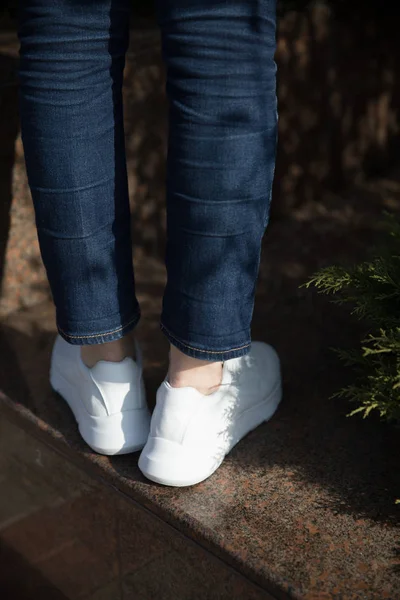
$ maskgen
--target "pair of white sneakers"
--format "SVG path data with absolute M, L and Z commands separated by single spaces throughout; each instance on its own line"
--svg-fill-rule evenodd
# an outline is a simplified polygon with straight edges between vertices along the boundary
M 139 460 L 139 468 L 148 479 L 168 486 L 187 486 L 197 484 L 213 474 L 233 447 L 249 432 L 272 417 L 281 399 L 281 381 L 279 359 L 272 347 L 260 342 L 254 342 L 248 355 L 226 361 L 223 366 L 222 382 L 218 390 L 207 396 L 192 388 L 172 388 L 166 379 L 161 385 L 157 393 L 156 407 L 151 418 L 147 405 L 142 374 L 142 360 L 139 347 L 136 348 L 136 362 L 129 358 L 117 363 L 101 361 L 89 369 L 81 359 L 80 347 L 69 344 L 58 335 L 52 354 L 50 380 L 53 389 L 64 398 L 74 413 L 83 439 L 96 452 L 107 455 L 123 454 L 142 450 Z

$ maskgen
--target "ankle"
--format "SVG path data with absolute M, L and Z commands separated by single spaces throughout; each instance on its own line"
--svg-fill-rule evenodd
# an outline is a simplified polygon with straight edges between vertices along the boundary
M 205 395 L 210 394 L 218 389 L 222 379 L 222 362 L 211 362 L 190 357 L 184 354 L 173 346 L 171 346 L 170 355 L 170 363 L 168 375 L 168 380 L 171 387 L 193 387 Z
M 110 362 L 120 362 L 128 357 L 135 359 L 135 348 L 134 339 L 132 334 L 128 334 L 122 338 L 114 341 L 101 344 L 87 345 L 81 347 L 81 357 L 84 363 L 87 367 L 92 368 L 98 362 L 102 360 Z

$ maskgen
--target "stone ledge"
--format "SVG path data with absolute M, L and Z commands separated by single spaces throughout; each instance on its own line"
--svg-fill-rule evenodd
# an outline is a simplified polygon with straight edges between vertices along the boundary
M 277 598 L 313 599 L 398 600 L 400 585 L 398 546 L 398 516 L 394 500 L 400 477 L 396 466 L 399 444 L 395 432 L 377 423 L 344 418 L 343 406 L 329 401 L 321 395 L 321 374 L 312 382 L 299 384 L 298 374 L 292 368 L 293 380 L 285 384 L 285 402 L 274 419 L 251 434 L 237 446 L 215 475 L 201 485 L 186 489 L 169 489 L 146 482 L 136 467 L 137 455 L 110 458 L 94 455 L 81 440 L 71 414 L 60 398 L 51 392 L 47 380 L 48 361 L 52 342 L 51 307 L 42 307 L 12 316 L 1 328 L 0 353 L 3 358 L 0 370 L 1 387 L 8 392 L 0 397 L 1 414 L 58 452 L 81 470 L 101 479 L 105 487 L 117 490 L 188 538 L 270 596 Z M 153 354 L 152 361 L 146 361 L 146 376 L 151 397 L 163 370 L 163 361 Z M 156 348 L 163 354 L 163 342 L 158 332 L 149 333 L 145 327 L 139 335 L 146 355 Z M 35 455 L 24 458 L 35 468 Z
M 25 600 L 38 597 L 42 600 L 116 600 L 191 599 L 228 600 L 232 599 L 273 600 L 270 595 L 159 518 L 115 488 L 84 464 L 78 465 L 71 462 L 60 448 L 56 450 L 52 442 L 49 446 L 42 435 L 31 435 L 18 418 L 9 420 L 0 409 L 0 478 L 2 489 L 0 504 L 0 593 L 4 597 L 16 600 Z

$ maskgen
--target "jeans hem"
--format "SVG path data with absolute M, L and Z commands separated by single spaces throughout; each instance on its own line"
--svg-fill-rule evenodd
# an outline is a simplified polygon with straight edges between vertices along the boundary
M 135 328 L 139 321 L 141 316 L 139 312 L 138 314 L 123 325 L 110 331 L 92 334 L 76 335 L 69 334 L 64 331 L 57 325 L 58 332 L 64 340 L 73 345 L 91 345 L 100 344 L 117 340 L 122 338 L 129 332 Z
M 188 356 L 207 361 L 221 362 L 246 355 L 250 351 L 251 341 L 238 347 L 224 350 L 207 350 L 194 347 L 179 339 L 168 330 L 161 321 L 160 326 L 161 330 L 170 342 L 175 347 Z

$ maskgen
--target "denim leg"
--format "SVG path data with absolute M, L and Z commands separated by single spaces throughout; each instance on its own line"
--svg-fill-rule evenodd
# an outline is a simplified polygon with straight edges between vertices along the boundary
M 139 318 L 139 307 L 135 297 L 123 123 L 122 91 L 123 71 L 129 31 L 130 0 L 21 0 L 19 33 L 21 45 L 20 84 L 20 108 L 22 133 L 28 177 L 34 203 L 39 241 L 55 304 L 59 331 L 66 340 L 74 344 L 94 344 L 118 339 L 134 326 Z
M 163 303 L 162 328 L 171 342 L 189 356 L 211 360 L 224 360 L 248 353 L 251 341 L 250 330 L 262 239 L 268 219 L 275 161 L 277 128 L 275 44 L 276 0 L 158 0 L 157 7 L 163 38 L 163 48 L 167 69 L 167 88 L 170 104 L 170 124 L 167 181 L 167 205 L 168 235 L 166 259 L 168 280 Z

